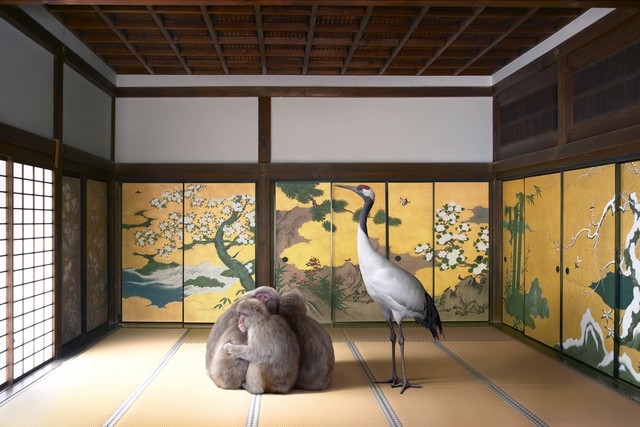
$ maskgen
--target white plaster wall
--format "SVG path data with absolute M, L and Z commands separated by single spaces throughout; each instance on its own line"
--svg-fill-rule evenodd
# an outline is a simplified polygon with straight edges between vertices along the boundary
M 111 97 L 102 91 L 69 67 L 64 65 L 63 91 L 63 143 L 91 154 L 110 160 L 111 156 Z
M 123 163 L 238 163 L 242 162 L 253 163 L 258 162 L 258 98 L 227 98 L 117 98 L 116 105 L 115 161 Z
M 10 125 L 46 138 L 53 138 L 53 57 L 50 53 L 27 37 L 4 20 L 0 18 L 0 122 Z
M 490 97 L 472 97 L 465 98 L 272 98 L 272 162 L 386 162 L 492 162 L 492 102 Z

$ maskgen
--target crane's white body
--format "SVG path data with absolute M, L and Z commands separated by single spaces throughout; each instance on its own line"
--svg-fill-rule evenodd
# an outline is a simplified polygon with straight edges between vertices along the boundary
M 375 302 L 379 304 L 386 319 L 393 320 L 397 323 L 406 318 L 417 318 L 424 319 L 424 313 L 426 304 L 425 291 L 420 281 L 413 275 L 391 262 L 374 250 L 368 237 L 359 226 L 357 237 L 358 256 L 360 271 L 368 293 Z

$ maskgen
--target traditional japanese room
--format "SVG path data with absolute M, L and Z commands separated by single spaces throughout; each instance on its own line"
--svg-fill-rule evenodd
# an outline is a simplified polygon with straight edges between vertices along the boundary
M 0 426 L 495 426 L 636 426 L 640 415 L 640 53 L 640 1 L 429 1 L 407 0 L 35 1 L 0 1 Z

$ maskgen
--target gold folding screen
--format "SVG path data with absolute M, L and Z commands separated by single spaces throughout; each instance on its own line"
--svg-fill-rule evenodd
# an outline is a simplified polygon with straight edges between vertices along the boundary
M 255 288 L 255 183 L 123 183 L 122 188 L 122 320 L 128 322 L 214 322 L 235 299 L 244 292 Z
M 367 222 L 369 239 L 376 251 L 415 275 L 434 298 L 443 320 L 456 321 L 488 320 L 488 261 L 489 241 L 488 218 L 488 183 L 410 183 L 358 182 L 345 185 L 365 184 L 375 191 L 375 202 Z M 368 295 L 359 270 L 356 239 L 359 215 L 363 205 L 362 199 L 353 192 L 327 182 L 279 182 L 276 186 L 276 224 L 275 283 L 279 290 L 299 289 L 305 296 L 314 316 L 323 323 L 384 320 L 379 308 Z
M 521 330 L 527 335 L 609 375 L 618 377 L 636 386 L 640 385 L 640 264 L 637 248 L 640 237 L 640 208 L 637 192 L 640 188 L 640 166 L 636 161 L 585 168 L 503 182 L 503 228 L 505 261 L 503 265 L 503 323 Z M 524 292 L 513 299 L 513 267 L 519 250 L 522 266 L 514 275 L 521 275 Z M 523 208 L 520 230 L 525 234 L 522 244 L 514 244 L 515 213 L 522 204 Z

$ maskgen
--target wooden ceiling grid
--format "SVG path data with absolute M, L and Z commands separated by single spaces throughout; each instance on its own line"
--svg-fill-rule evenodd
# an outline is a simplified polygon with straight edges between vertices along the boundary
M 523 2 L 413 2 L 369 1 L 361 0 L 342 3 L 297 1 L 284 2 L 236 1 L 212 3 L 187 1 L 181 3 L 133 1 L 126 5 L 103 2 L 62 1 L 44 2 L 49 12 L 119 74 L 196 75 L 366 75 L 374 76 L 491 75 L 562 28 L 598 2 Z M 548 7 L 532 7 L 538 3 L 543 3 Z

